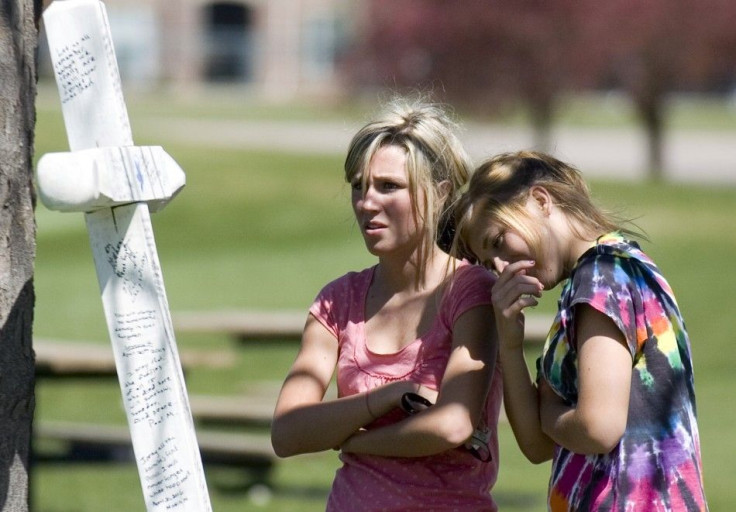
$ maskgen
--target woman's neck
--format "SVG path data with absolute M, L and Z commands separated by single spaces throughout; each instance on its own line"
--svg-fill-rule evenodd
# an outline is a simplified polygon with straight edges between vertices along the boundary
M 562 258 L 562 272 L 560 277 L 560 281 L 568 278 L 572 270 L 581 256 L 588 250 L 595 245 L 598 234 L 565 216 L 563 221 L 558 224 L 559 228 L 556 232 L 558 251 Z
M 452 264 L 450 256 L 434 245 L 430 253 L 424 257 L 425 263 L 422 273 L 418 274 L 419 262 L 420 255 L 409 258 L 397 258 L 385 257 L 380 259 L 374 280 L 384 288 L 392 293 L 411 292 L 420 292 L 424 290 L 433 290 L 445 280 Z

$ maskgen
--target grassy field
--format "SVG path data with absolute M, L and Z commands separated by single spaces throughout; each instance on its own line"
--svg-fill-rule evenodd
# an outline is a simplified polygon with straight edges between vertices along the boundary
M 154 216 L 155 234 L 172 311 L 248 308 L 307 308 L 320 286 L 350 269 L 363 268 L 374 261 L 365 252 L 350 212 L 348 188 L 341 181 L 342 155 L 299 155 L 249 151 L 236 149 L 211 151 L 179 145 L 165 147 L 187 172 L 187 187 L 165 210 Z M 736 279 L 736 234 L 732 229 L 736 192 L 734 187 L 702 188 L 678 185 L 657 186 L 629 183 L 593 182 L 593 192 L 605 206 L 627 210 L 652 239 L 643 246 L 655 258 L 676 291 L 693 343 L 706 486 L 712 510 L 727 510 L 735 503 L 736 443 L 732 440 L 736 413 L 726 400 L 736 385 L 729 348 L 733 340 Z M 82 214 L 53 213 L 38 205 L 38 242 L 35 283 L 37 296 L 34 331 L 36 337 L 109 343 Z M 334 452 L 279 461 L 270 493 L 253 486 L 246 471 L 206 468 L 214 510 L 322 511 L 337 460 Z M 133 464 L 89 464 L 69 465 L 44 464 L 33 468 L 33 509 L 40 512 L 126 512 L 144 509 L 137 474 Z M 277 387 L 293 358 L 296 347 L 282 344 L 238 346 L 224 337 L 178 334 L 179 348 L 229 352 L 234 364 L 220 368 L 197 368 L 187 374 L 187 387 L 192 394 L 241 394 L 265 387 Z M 40 382 L 37 388 L 37 419 L 53 419 L 125 424 L 117 381 L 70 380 L 66 382 Z M 533 466 L 522 459 L 507 425 L 499 425 L 502 455 L 499 479 L 494 492 L 503 511 L 543 511 L 549 465 Z M 54 101 L 39 102 L 36 154 L 66 149 L 62 120 Z M 198 112 L 162 102 L 130 103 L 133 128 L 153 113 L 193 115 Z M 200 110 L 235 117 L 253 112 L 221 106 Z M 551 312 L 556 298 L 553 290 L 539 309 Z M 139 144 L 156 144 L 157 140 L 137 140 Z M 309 109 L 297 115 L 307 118 Z

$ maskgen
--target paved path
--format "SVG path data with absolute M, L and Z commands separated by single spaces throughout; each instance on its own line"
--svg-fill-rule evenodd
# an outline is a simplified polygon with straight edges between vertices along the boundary
M 359 123 L 345 122 L 196 120 L 192 119 L 157 119 L 146 119 L 136 126 L 136 130 L 152 137 L 211 148 L 234 147 L 314 153 L 344 153 L 351 137 L 359 127 Z M 552 139 L 552 152 L 557 157 L 574 164 L 589 176 L 634 180 L 642 178 L 646 163 L 646 140 L 642 131 L 627 129 L 593 128 L 575 128 L 563 127 L 555 130 Z M 736 185 L 736 132 L 680 131 L 667 131 L 665 147 L 666 176 L 673 181 Z M 495 153 L 533 147 L 532 133 L 524 128 L 495 125 L 467 124 L 462 138 L 472 158 L 477 161 Z

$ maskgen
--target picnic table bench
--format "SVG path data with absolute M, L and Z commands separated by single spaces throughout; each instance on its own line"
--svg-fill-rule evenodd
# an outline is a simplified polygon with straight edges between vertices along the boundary
M 213 424 L 270 428 L 276 403 L 281 386 L 281 381 L 270 381 L 249 389 L 246 393 L 239 395 L 190 395 L 190 405 L 195 421 L 203 425 Z M 336 384 L 332 381 L 325 395 L 325 399 L 333 399 L 337 398 Z
M 93 459 L 98 460 L 134 460 L 132 444 L 129 429 L 125 426 L 68 422 L 40 422 L 33 427 L 36 441 L 53 441 L 62 443 L 64 447 L 63 453 L 54 457 L 47 457 L 38 452 L 33 453 L 37 460 L 49 460 L 80 461 Z M 264 477 L 277 460 L 268 436 L 240 432 L 211 432 L 197 432 L 197 438 L 203 463 L 238 467 L 252 471 L 257 471 Z
M 307 318 L 307 312 L 300 310 L 223 310 L 219 311 L 184 312 L 172 313 L 172 319 L 175 331 L 191 333 L 222 333 L 242 341 L 299 341 Z
M 73 342 L 67 341 L 35 338 L 32 343 L 35 354 L 35 367 L 37 377 L 95 377 L 106 376 L 113 377 L 117 375 L 113 352 L 109 344 L 85 342 Z M 180 360 L 184 369 L 195 366 L 224 367 L 232 364 L 232 357 L 228 352 L 207 350 L 187 350 L 180 353 Z
M 276 397 L 270 398 L 262 397 L 256 398 L 240 396 L 218 396 L 192 395 L 189 400 L 193 418 L 198 422 L 204 424 L 234 424 L 242 426 L 248 426 L 270 428 L 275 406 Z
M 297 310 L 260 311 L 256 310 L 225 310 L 219 311 L 182 312 L 171 313 L 175 329 L 180 332 L 223 334 L 242 342 L 278 341 L 289 342 L 300 342 L 307 312 Z M 263 396 L 190 396 L 190 403 L 194 419 L 203 424 L 227 424 L 237 426 L 256 426 L 267 427 L 271 424 L 278 388 Z M 537 314 L 526 316 L 526 330 L 527 340 L 535 344 L 543 344 L 553 320 L 552 315 Z M 332 386 L 328 393 L 337 396 Z
M 227 335 L 241 341 L 277 341 L 300 342 L 307 312 L 292 310 L 268 311 L 232 310 L 223 311 L 176 313 L 172 314 L 175 330 L 182 332 L 215 333 Z M 59 422 L 38 422 L 34 427 L 35 440 L 50 440 L 61 444 L 65 448 L 59 460 L 77 460 L 93 458 L 117 460 L 133 458 L 129 429 L 122 426 Z M 203 463 L 236 466 L 256 474 L 259 481 L 264 481 L 277 458 L 266 434 L 248 431 L 228 432 L 198 429 L 197 436 Z M 100 344 L 34 339 L 37 374 L 46 377 L 60 377 L 84 375 L 117 375 L 112 350 L 108 345 Z M 190 405 L 194 419 L 202 425 L 215 424 L 261 428 L 270 427 L 278 389 L 274 386 L 258 393 L 239 396 L 190 395 Z M 227 365 L 233 360 L 227 353 L 207 351 L 184 351 L 179 355 L 183 366 L 196 365 Z M 553 319 L 545 315 L 526 315 L 527 340 L 541 344 Z M 35 453 L 36 460 L 50 460 L 43 453 Z M 328 393 L 335 394 L 334 385 Z
M 175 331 L 185 333 L 216 334 L 224 334 L 240 341 L 284 341 L 291 342 L 300 341 L 308 312 L 299 310 L 223 310 L 219 311 L 178 312 L 171 313 Z M 530 342 L 542 344 L 552 323 L 553 316 L 544 314 L 526 314 L 526 337 Z
M 130 432 L 127 426 L 80 423 L 39 421 L 34 424 L 34 442 L 33 459 L 40 462 L 68 462 L 89 460 L 106 461 L 134 461 Z M 85 342 L 74 342 L 44 339 L 34 339 L 36 375 L 41 378 L 101 377 L 116 378 L 117 372 L 112 349 L 108 344 Z M 266 482 L 270 471 L 276 460 L 267 431 L 259 433 L 241 432 L 236 433 L 197 429 L 197 438 L 203 463 L 236 467 L 251 475 L 250 481 Z M 189 349 L 179 353 L 182 365 L 185 369 L 197 366 L 221 367 L 231 365 L 234 359 L 231 351 L 193 350 Z M 273 408 L 262 401 L 256 408 L 246 399 L 236 406 L 231 404 L 232 410 L 238 410 L 242 416 L 254 418 L 249 423 L 245 419 L 240 423 L 266 427 L 270 425 Z M 206 416 L 213 416 L 213 406 L 208 398 L 195 399 L 195 407 Z

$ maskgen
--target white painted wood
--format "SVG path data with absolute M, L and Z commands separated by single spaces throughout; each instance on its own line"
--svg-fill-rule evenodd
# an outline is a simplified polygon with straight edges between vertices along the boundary
M 85 214 L 105 312 L 146 506 L 149 512 L 169 511 L 204 512 L 211 510 L 202 464 L 173 330 L 147 204 L 135 203 L 113 208 L 104 208 Z M 91 148 L 110 146 L 132 146 L 133 142 L 104 4 L 96 0 L 56 0 L 44 11 L 44 20 L 70 146 L 73 152 Z
M 185 186 L 185 175 L 176 162 L 159 146 L 119 146 L 94 148 L 71 152 L 47 153 L 40 158 L 37 167 L 37 179 L 40 197 L 45 206 L 52 210 L 65 211 L 87 212 L 102 208 L 110 208 L 133 202 L 146 202 L 152 212 L 162 209 Z

